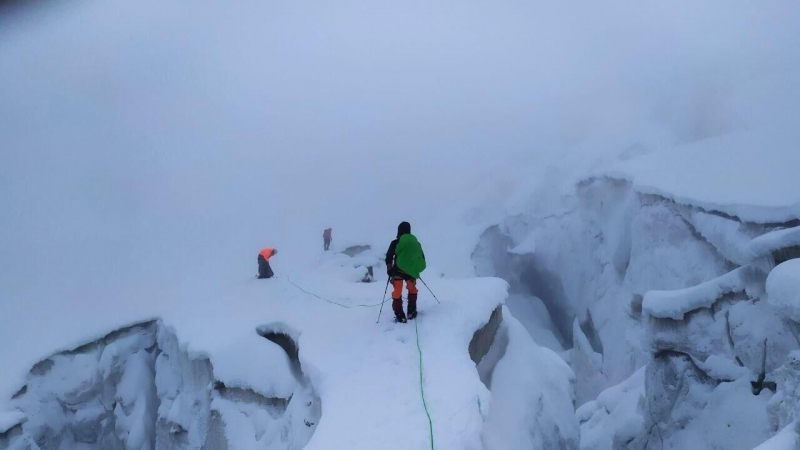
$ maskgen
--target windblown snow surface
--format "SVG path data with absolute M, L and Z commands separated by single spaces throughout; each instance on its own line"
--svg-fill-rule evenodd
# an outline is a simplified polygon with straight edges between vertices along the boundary
M 524 450 L 797 449 L 800 444 L 800 57 L 797 2 L 743 3 L 556 5 L 539 2 L 235 2 L 227 5 L 108 1 L 27 5 L 19 1 L 0 4 L 0 449 L 348 449 Z M 401 220 L 409 221 L 428 258 L 415 322 L 396 324 L 388 297 L 383 253 Z M 274 279 L 256 280 L 256 253 L 264 246 L 276 247 Z M 323 252 L 321 232 L 333 227 L 333 248 Z M 376 277 L 363 283 L 369 266 Z

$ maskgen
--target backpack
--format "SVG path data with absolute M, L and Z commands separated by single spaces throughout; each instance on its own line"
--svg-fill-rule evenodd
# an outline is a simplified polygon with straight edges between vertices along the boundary
M 395 256 L 396 254 L 395 264 L 397 268 L 414 278 L 419 278 L 420 273 L 426 268 L 426 263 L 421 245 L 415 236 L 411 234 L 404 234 L 398 238 L 398 242 L 395 249 Z

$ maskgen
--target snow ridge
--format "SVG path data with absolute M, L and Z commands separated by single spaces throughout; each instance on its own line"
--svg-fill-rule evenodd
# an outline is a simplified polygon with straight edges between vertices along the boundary
M 727 294 L 745 291 L 748 274 L 754 269 L 750 266 L 745 266 L 736 269 L 722 276 L 689 288 L 674 290 L 653 290 L 646 293 L 643 300 L 643 311 L 651 316 L 658 318 L 667 318 L 681 321 L 688 312 L 698 309 L 711 307 L 718 299 Z

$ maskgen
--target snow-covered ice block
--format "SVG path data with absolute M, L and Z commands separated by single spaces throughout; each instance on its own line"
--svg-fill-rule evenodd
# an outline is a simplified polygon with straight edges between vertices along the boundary
M 770 255 L 774 252 L 786 248 L 800 246 L 800 227 L 787 228 L 771 231 L 755 238 L 750 243 L 750 251 L 756 257 L 761 257 Z
M 20 424 L 25 420 L 26 416 L 22 411 L 14 410 L 15 411 L 0 412 L 0 434 L 5 433 L 12 428 Z
M 530 254 L 535 252 L 536 246 L 536 242 L 535 235 L 529 234 L 523 241 L 509 250 L 510 253 L 518 255 Z
M 663 351 L 676 352 L 691 355 L 695 360 L 704 361 L 711 355 L 717 354 L 733 358 L 728 340 L 727 325 L 724 312 L 715 314 L 709 309 L 701 309 L 687 314 L 683 320 L 664 319 L 649 317 L 646 330 L 647 341 L 652 355 Z
M 748 265 L 734 270 L 722 276 L 689 288 L 666 291 L 653 290 L 646 293 L 643 302 L 643 311 L 654 317 L 678 320 L 682 319 L 686 313 L 701 308 L 709 308 L 721 297 L 726 294 L 745 291 L 747 280 L 747 276 L 752 270 Z
M 800 167 L 800 151 L 790 143 L 798 141 L 797 130 L 780 130 L 758 129 L 729 134 L 687 144 L 677 148 L 652 153 L 648 155 L 623 162 L 602 174 L 613 178 L 631 181 L 634 189 L 645 194 L 653 194 L 671 199 L 681 204 L 697 206 L 708 211 L 719 211 L 747 222 L 762 223 L 780 223 L 800 218 L 800 192 L 797 188 L 797 174 Z
M 776 429 L 784 427 L 791 423 L 796 423 L 800 417 L 800 351 L 794 351 L 789 354 L 782 366 L 775 370 L 772 376 L 776 383 L 777 388 L 776 395 L 771 399 L 768 409 L 773 427 Z
M 555 353 L 534 343 L 521 324 L 505 310 L 504 332 L 508 332 L 509 340 L 505 354 L 494 370 L 491 387 L 491 402 L 479 407 L 488 409 L 488 416 L 483 427 L 482 441 L 484 450 L 529 449 L 557 449 L 572 450 L 578 448 L 579 430 L 572 405 L 574 374 L 567 364 Z
M 114 412 L 116 419 L 115 430 L 121 441 L 125 442 L 126 449 L 137 450 L 145 450 L 155 448 L 155 426 L 157 418 L 158 400 L 156 393 L 154 365 L 154 355 L 142 350 L 133 354 L 126 360 L 119 383 L 117 384 L 116 401 Z
M 214 376 L 226 386 L 253 390 L 266 397 L 289 399 L 296 388 L 297 382 L 292 373 L 289 357 L 284 350 L 274 343 L 263 338 L 254 332 L 250 332 L 242 335 L 239 339 L 235 339 L 226 347 L 215 353 L 212 362 L 214 369 Z
M 674 205 L 664 201 L 659 201 L 653 204 L 642 207 L 631 220 L 631 257 L 625 273 L 625 284 L 633 294 L 643 295 L 652 290 L 666 290 L 679 289 L 705 282 L 726 273 L 731 268 L 718 254 L 712 245 L 696 237 L 696 233 L 679 214 Z
M 633 439 L 642 434 L 644 428 L 646 409 L 642 406 L 645 402 L 645 369 L 641 368 L 625 381 L 602 392 L 595 401 L 589 402 L 577 409 L 576 416 L 581 424 L 581 450 L 609 450 L 613 448 L 622 448 Z
M 728 380 L 730 381 L 751 376 L 751 371 L 737 364 L 731 359 L 715 354 L 713 354 L 707 357 L 705 361 L 696 361 L 698 367 L 711 377 L 718 380 Z
M 576 381 L 576 396 L 577 404 L 580 405 L 589 400 L 594 399 L 608 382 L 602 371 L 603 365 L 603 355 L 594 351 L 588 339 L 581 328 L 577 317 L 573 324 L 573 347 L 570 352 L 570 365 L 576 373 L 582 374 Z
M 784 310 L 790 318 L 796 322 L 800 322 L 800 259 L 795 259 L 783 263 L 774 268 L 770 273 L 767 279 L 767 291 L 770 303 Z
M 766 389 L 754 396 L 749 378 L 740 378 L 731 382 L 716 382 L 699 369 L 687 355 L 665 353 L 658 356 L 648 365 L 645 382 L 647 397 L 646 436 L 644 441 L 661 442 L 663 448 L 695 448 L 748 450 L 767 439 L 773 432 L 767 411 L 767 405 L 773 393 Z
M 750 263 L 756 258 L 751 247 L 753 238 L 757 237 L 764 227 L 745 224 L 732 218 L 707 212 L 696 208 L 685 208 L 689 210 L 685 215 L 696 231 L 718 251 L 726 259 L 738 265 L 744 265 Z
M 737 450 L 749 450 L 773 434 L 769 421 L 766 406 L 772 394 L 769 390 L 764 390 L 757 396 L 751 390 L 750 380 L 742 378 L 735 381 L 719 384 L 708 397 L 706 403 L 702 407 L 702 395 L 694 399 L 692 405 L 686 405 L 687 409 L 699 406 L 694 419 L 689 422 L 687 427 L 676 434 L 672 448 L 688 449 L 693 448 Z
M 755 374 L 763 373 L 768 374 L 783 364 L 790 352 L 798 349 L 798 342 L 795 336 L 794 325 L 782 315 L 778 309 L 766 301 L 743 301 L 732 306 L 729 310 L 728 319 L 730 336 L 737 358 Z
M 800 444 L 800 434 L 797 429 L 798 427 L 797 423 L 791 423 L 782 429 L 774 436 L 752 450 L 796 450 Z

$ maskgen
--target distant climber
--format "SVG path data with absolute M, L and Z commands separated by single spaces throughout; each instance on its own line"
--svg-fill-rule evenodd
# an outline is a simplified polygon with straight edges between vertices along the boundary
M 391 242 L 385 258 L 387 273 L 393 285 L 392 298 L 392 306 L 395 314 L 396 322 L 404 323 L 409 319 L 414 319 L 418 315 L 416 306 L 418 291 L 416 287 L 416 280 L 426 267 L 426 260 L 421 245 L 417 239 L 411 232 L 411 225 L 407 222 L 402 222 L 398 227 L 397 238 Z M 408 293 L 408 315 L 404 314 L 402 302 L 402 291 L 403 281 L 405 281 Z
M 324 230 L 323 235 L 324 247 L 324 251 L 328 251 L 330 249 L 330 245 L 332 240 L 332 228 L 329 227 Z
M 258 255 L 258 279 L 264 279 L 274 277 L 274 273 L 271 268 L 269 261 L 271 257 L 277 254 L 277 249 L 267 247 L 261 250 Z

